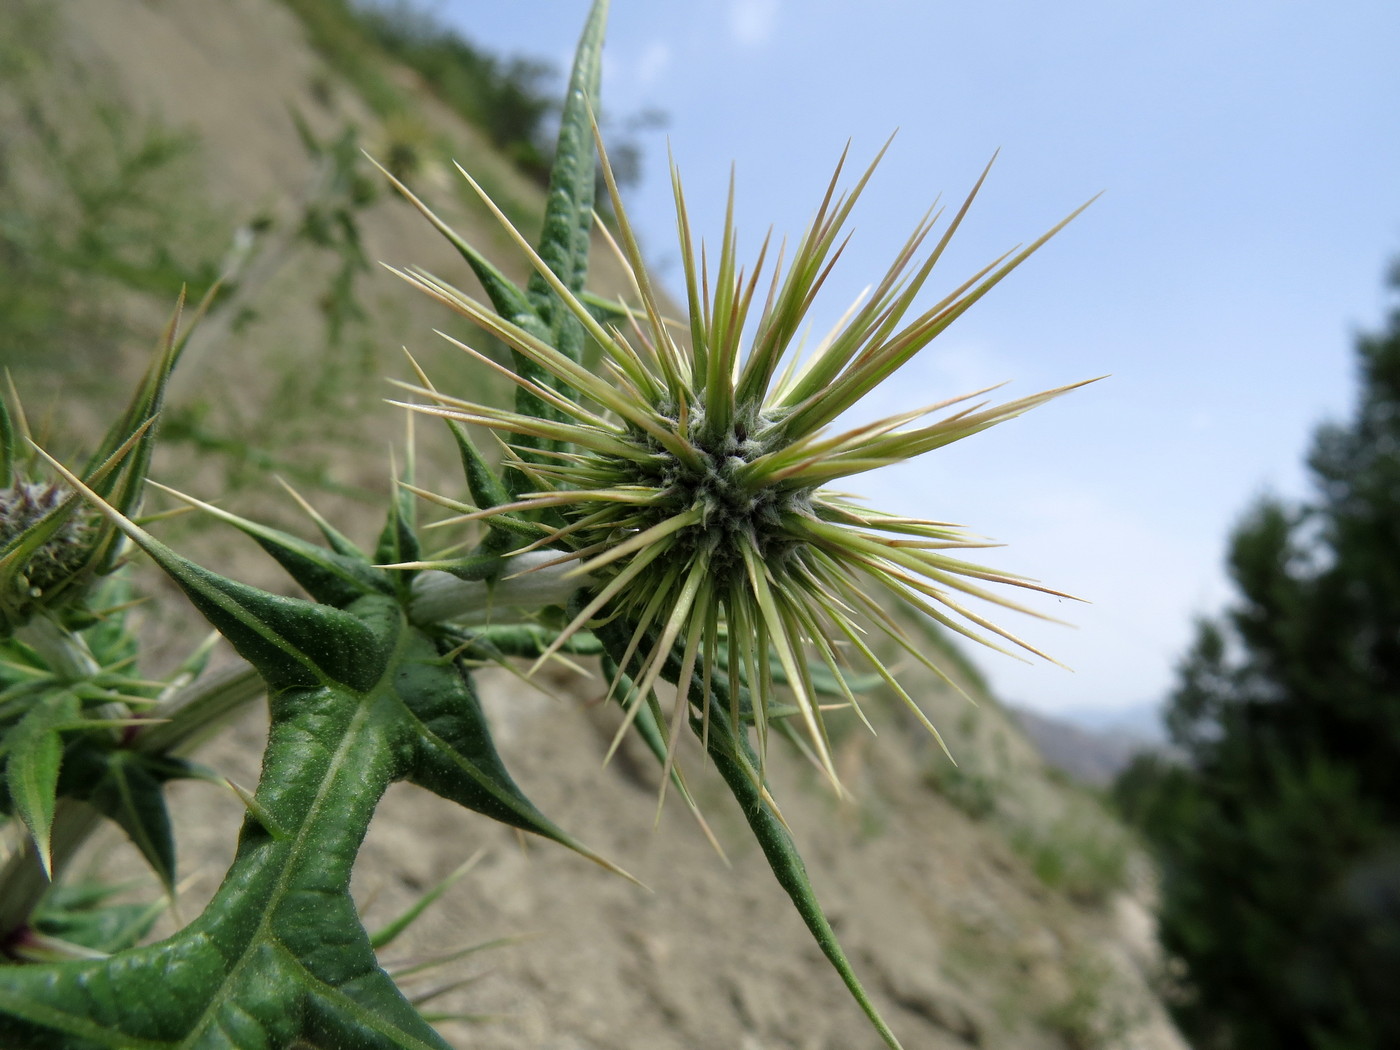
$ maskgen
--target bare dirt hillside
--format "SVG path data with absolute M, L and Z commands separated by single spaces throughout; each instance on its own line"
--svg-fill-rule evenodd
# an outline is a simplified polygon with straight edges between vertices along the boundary
M 470 1017 L 442 1025 L 453 1045 L 491 1050 L 845 1050 L 879 1045 L 765 867 L 736 810 L 693 752 L 685 759 L 699 798 L 729 857 L 723 862 L 674 798 L 654 829 L 655 764 L 624 751 L 604 769 L 601 760 L 615 724 L 598 679 L 557 672 L 533 686 L 500 669 L 483 676 L 504 756 L 524 789 L 553 819 L 645 882 L 644 891 L 560 849 L 516 836 L 415 789 L 392 792 L 375 821 L 356 876 L 356 894 L 373 923 L 391 917 L 479 849 L 480 862 L 388 956 L 394 959 L 503 938 L 521 939 L 467 958 L 422 987 L 469 977 L 428 1008 Z M 1150 985 L 1157 963 L 1148 909 L 1151 875 L 1134 846 L 1094 800 L 1048 772 L 1013 721 L 987 696 L 975 707 L 923 671 L 908 669 L 905 680 L 947 735 L 957 767 L 887 699 L 873 696 L 881 737 L 852 733 L 839 741 L 839 759 L 856 800 L 838 802 L 796 757 L 775 758 L 775 790 L 842 940 L 906 1047 L 930 1050 L 1182 1050 Z M 261 237 L 241 278 L 248 311 L 215 316 L 193 345 L 172 400 L 225 445 L 176 444 L 156 475 L 236 509 L 296 520 L 265 475 L 298 458 L 316 463 L 315 501 L 362 540 L 377 529 L 366 494 L 386 491 L 388 444 L 402 437 L 402 418 L 382 403 L 381 375 L 405 376 L 399 345 L 421 352 L 439 383 L 490 392 L 491 383 L 434 343 L 430 328 L 453 323 L 381 270 L 357 278 L 365 314 L 352 361 L 318 357 L 334 261 L 301 249 L 290 234 L 328 174 L 302 143 L 293 114 L 325 142 L 354 127 L 371 152 L 393 142 L 362 98 L 307 46 L 302 25 L 278 0 L 60 0 L 67 61 L 96 70 L 124 106 L 197 138 L 202 197 L 234 243 L 242 226 Z M 231 857 L 240 806 L 204 784 L 174 786 L 187 919 L 213 891 Z M 385 193 L 357 213 L 366 253 L 374 260 L 419 264 L 465 282 L 464 267 L 405 205 Z M 487 149 L 481 136 L 422 96 L 422 122 L 460 144 L 460 159 L 521 208 L 540 208 L 540 194 Z M 416 182 L 510 273 L 524 269 L 480 211 L 467 204 L 444 166 L 426 168 Z M 221 572 L 282 586 L 241 540 L 177 525 L 176 537 Z M 255 783 L 263 717 L 253 712 L 200 757 L 244 785 Z M 423 432 L 418 445 L 428 477 L 448 478 L 454 456 L 442 435 Z M 140 869 L 124 843 L 108 835 L 101 861 L 115 869 Z M 619 292 L 620 276 L 598 252 L 597 290 Z M 257 437 L 273 444 L 274 463 L 253 456 Z M 416 90 L 410 72 L 386 71 L 406 91 Z M 981 696 L 974 671 L 962 670 L 968 691 Z

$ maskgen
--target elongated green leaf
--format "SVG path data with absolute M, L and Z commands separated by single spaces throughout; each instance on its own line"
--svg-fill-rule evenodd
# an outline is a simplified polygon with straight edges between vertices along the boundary
M 900 1050 L 901 1044 L 885 1022 L 855 973 L 817 899 L 803 861 L 787 828 L 759 787 L 756 756 L 748 752 L 742 739 L 732 735 L 723 701 L 711 706 L 707 750 L 742 811 L 777 880 L 787 894 L 818 945 L 872 1025 L 891 1050 Z M 700 718 L 691 722 L 697 736 L 705 736 Z
M 8 488 L 13 484 L 17 468 L 17 461 L 20 448 L 18 433 L 10 414 L 3 391 L 0 391 L 0 488 Z
M 587 273 L 596 182 L 592 107 L 597 106 L 608 0 L 595 0 L 578 45 L 562 116 L 550 181 L 542 230 L 537 247 L 538 254 L 563 285 L 576 295 L 582 292 Z M 532 310 L 528 319 L 516 318 L 516 322 L 574 362 L 582 359 L 586 339 L 583 327 L 539 273 L 532 273 L 525 290 Z M 559 411 L 522 386 L 516 390 L 516 408 L 520 413 L 556 420 Z M 560 388 L 562 384 L 521 353 L 511 350 L 515 369 L 524 378 Z M 523 490 L 523 475 L 513 470 L 505 476 L 514 496 Z M 540 441 L 539 447 L 560 449 L 559 442 Z
M 61 726 L 78 718 L 80 702 L 72 692 L 52 693 L 31 709 L 5 736 L 7 756 L 5 765 L 6 781 L 12 805 L 29 830 L 46 873 L 51 873 L 50 834 L 54 816 L 62 752 Z
M 561 122 L 538 253 L 552 271 L 575 295 L 582 292 L 587 269 L 596 181 L 596 167 L 592 108 L 597 105 L 602 63 L 602 50 L 609 0 L 595 0 L 577 48 Z M 554 314 L 556 299 L 541 277 L 533 274 L 526 289 L 537 316 L 548 322 Z M 557 345 L 559 349 L 577 358 L 577 349 Z M 557 325 L 549 325 L 555 336 L 562 334 Z

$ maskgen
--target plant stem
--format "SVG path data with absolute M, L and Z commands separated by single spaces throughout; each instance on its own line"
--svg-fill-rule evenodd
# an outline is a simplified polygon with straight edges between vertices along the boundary
M 133 737 L 133 748 L 146 753 L 178 755 L 188 754 L 207 738 L 210 733 L 247 703 L 264 694 L 266 688 L 254 668 L 241 661 L 209 673 L 181 689 L 150 711 L 151 725 L 140 729 Z
M 505 561 L 506 576 L 492 581 L 463 580 L 449 573 L 435 570 L 424 571 L 414 580 L 411 612 L 414 623 L 425 624 L 451 620 L 459 625 L 474 626 L 486 623 L 523 623 L 523 616 L 552 605 L 564 605 L 580 587 L 593 581 L 588 575 L 575 573 L 576 563 L 570 560 L 561 564 L 559 551 L 543 550 L 516 555 Z
M 91 678 L 100 672 L 100 667 L 80 635 L 65 629 L 45 615 L 39 614 L 15 630 L 16 637 L 35 651 L 43 660 L 48 668 L 67 683 Z

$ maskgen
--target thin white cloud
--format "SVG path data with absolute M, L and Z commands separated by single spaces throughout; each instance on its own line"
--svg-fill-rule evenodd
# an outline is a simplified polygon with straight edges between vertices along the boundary
M 744 47 L 760 47 L 768 43 L 775 34 L 779 11 L 779 0 L 732 0 L 729 11 L 729 26 L 731 35 L 735 42 Z
M 636 73 L 638 84 L 643 87 L 648 87 L 656 83 L 670 67 L 672 59 L 672 53 L 668 44 L 660 40 L 653 40 L 646 44 L 637 60 Z

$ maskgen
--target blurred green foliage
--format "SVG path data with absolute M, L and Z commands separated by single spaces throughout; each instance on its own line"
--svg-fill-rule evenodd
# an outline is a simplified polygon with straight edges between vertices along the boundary
M 383 51 L 419 74 L 435 95 L 460 115 L 484 131 L 492 144 L 535 180 L 547 184 L 553 150 L 550 122 L 557 113 L 557 69 L 546 61 L 525 57 L 501 58 L 480 49 L 453 32 L 419 4 L 398 0 L 392 3 L 351 5 L 358 13 L 358 20 Z
M 1127 884 L 1132 841 L 1117 822 L 1109 818 L 1100 802 L 1086 793 L 1077 794 L 1071 785 L 1065 785 L 1067 804 L 1064 812 L 1044 826 L 1023 826 L 1011 829 L 1010 842 L 1013 849 L 1025 860 L 1042 883 L 1082 905 L 1104 905 Z
M 469 123 L 482 130 L 493 146 L 525 175 L 542 186 L 547 185 L 553 164 L 559 109 L 560 71 L 548 61 L 526 56 L 500 57 L 464 38 L 419 0 L 282 0 L 302 23 L 312 47 L 339 75 L 351 84 L 391 133 L 384 163 L 399 178 L 409 178 L 428 156 L 451 157 L 453 143 L 437 142 L 418 116 L 422 104 L 385 72 L 393 62 L 412 70 L 431 95 Z M 635 185 L 641 174 L 641 149 L 635 134 L 664 124 L 664 116 L 654 110 L 628 116 L 619 129 L 599 115 L 608 132 L 610 159 L 620 186 Z M 605 215 L 611 208 L 604 193 L 597 200 Z
M 549 63 L 527 58 L 500 59 L 471 44 L 447 28 L 420 5 L 403 2 L 380 4 L 355 3 L 351 0 L 283 0 L 305 27 L 309 42 L 327 63 L 352 85 L 379 118 L 397 121 L 418 108 L 419 103 L 387 75 L 387 57 L 415 71 L 432 94 L 463 118 L 483 130 L 492 143 L 536 181 L 547 183 L 553 151 L 550 120 L 558 111 L 551 95 L 558 73 Z

